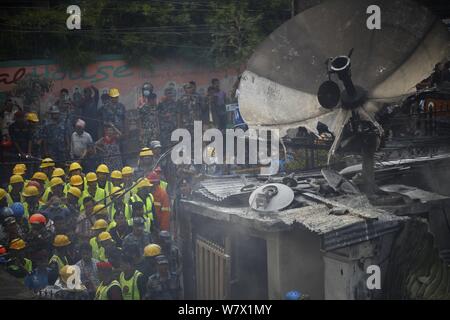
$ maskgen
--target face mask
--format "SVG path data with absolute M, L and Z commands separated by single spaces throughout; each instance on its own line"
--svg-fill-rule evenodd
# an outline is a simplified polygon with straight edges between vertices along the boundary
M 145 96 L 149 96 L 150 95 L 150 91 L 148 90 L 143 90 L 143 95 Z

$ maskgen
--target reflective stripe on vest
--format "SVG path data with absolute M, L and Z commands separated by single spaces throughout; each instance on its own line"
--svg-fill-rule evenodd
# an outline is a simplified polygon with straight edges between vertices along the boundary
M 154 199 L 152 194 L 148 194 L 150 195 L 146 197 L 146 199 L 144 207 L 144 215 L 148 217 L 152 220 L 153 220 L 153 216 L 152 211 L 153 203 Z M 144 202 L 137 194 L 133 196 L 132 195 L 131 200 L 133 202 L 140 202 L 144 203 Z
M 110 284 L 106 286 L 101 283 L 97 289 L 95 297 L 95 300 L 108 300 L 108 296 L 107 294 L 110 288 L 116 285 L 120 287 L 120 283 L 116 280 L 113 280 Z
M 124 300 L 140 300 L 140 294 L 139 290 L 137 286 L 137 282 L 138 278 L 142 275 L 142 273 L 136 270 L 132 277 L 128 280 L 125 279 L 124 271 L 123 273 L 122 271 L 119 277 L 119 281 L 122 289 L 122 293 Z
M 127 220 L 132 218 L 131 211 L 129 204 L 125 203 L 125 219 Z M 111 222 L 112 220 L 113 222 L 116 212 L 116 208 L 115 210 L 114 204 L 108 207 L 108 209 Z
M 33 268 L 32 267 L 32 261 L 26 258 L 24 258 L 25 263 L 24 267 L 27 272 L 30 273 L 31 273 Z
M 106 257 L 105 250 L 104 248 L 98 245 L 97 239 L 96 237 L 92 237 L 89 242 L 91 246 L 92 250 L 92 258 L 101 261 L 107 261 Z

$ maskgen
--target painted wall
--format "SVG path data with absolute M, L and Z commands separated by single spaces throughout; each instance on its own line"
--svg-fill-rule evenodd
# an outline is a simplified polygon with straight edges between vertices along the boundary
M 76 88 L 80 89 L 92 85 L 96 86 L 101 93 L 112 87 L 117 87 L 121 93 L 121 100 L 128 110 L 135 108 L 140 94 L 140 88 L 145 81 L 149 81 L 154 85 L 158 98 L 162 96 L 165 88 L 171 85 L 176 87 L 179 94 L 182 94 L 182 84 L 192 80 L 196 81 L 199 93 L 204 93 L 209 85 L 212 78 L 218 78 L 221 82 L 222 90 L 228 93 L 236 78 L 236 69 L 226 69 L 218 70 L 198 65 L 193 65 L 182 60 L 162 61 L 155 63 L 151 70 L 131 67 L 118 56 L 103 56 L 98 58 L 96 63 L 90 65 L 82 70 L 65 72 L 60 69 L 52 60 L 10 61 L 0 62 L 0 92 L 4 93 L 12 89 L 15 83 L 29 73 L 39 74 L 54 80 L 53 91 L 43 98 L 41 105 L 46 109 L 57 100 L 60 89 L 65 88 L 69 89 L 71 95 L 75 92 Z

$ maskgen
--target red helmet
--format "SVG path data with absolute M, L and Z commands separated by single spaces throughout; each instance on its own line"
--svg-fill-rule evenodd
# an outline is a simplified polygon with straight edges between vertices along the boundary
M 155 182 L 159 182 L 160 180 L 160 175 L 154 171 L 150 172 L 147 176 L 147 178 L 150 182 L 154 183 Z
M 29 219 L 30 224 L 41 224 L 45 225 L 47 221 L 46 220 L 46 219 L 43 215 L 39 213 L 36 213 L 32 215 L 31 216 Z
M 6 254 L 7 253 L 7 249 L 2 245 L 0 245 L 0 256 L 2 256 Z

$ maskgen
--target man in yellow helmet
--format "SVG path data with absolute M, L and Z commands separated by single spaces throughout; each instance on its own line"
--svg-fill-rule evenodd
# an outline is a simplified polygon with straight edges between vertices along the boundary
M 54 251 L 53 255 L 49 261 L 49 267 L 54 273 L 59 275 L 59 270 L 65 266 L 69 264 L 68 257 L 68 252 L 69 246 L 71 242 L 68 236 L 63 234 L 59 234 L 55 236 L 53 243 Z
M 28 124 L 28 128 L 30 135 L 30 140 L 28 144 L 28 151 L 27 149 L 28 154 L 34 157 L 40 157 L 41 155 L 42 138 L 41 129 L 37 113 L 33 112 L 26 113 L 26 119 Z M 43 171 L 50 177 L 51 173 Z
M 138 162 L 138 168 L 135 173 L 137 179 L 138 178 L 145 177 L 148 173 L 152 171 L 153 167 L 154 157 L 153 151 L 149 148 L 145 147 L 140 150 Z
M 69 177 L 76 175 L 82 176 L 82 169 L 81 165 L 77 162 L 72 162 L 69 167 Z
M 85 185 L 85 182 L 82 176 L 78 175 L 72 175 L 70 178 L 69 182 L 71 187 L 77 187 L 79 190 L 80 188 L 81 193 L 83 193 Z
M 92 251 L 92 258 L 97 260 L 100 261 L 106 261 L 106 258 L 105 249 L 99 245 L 98 237 L 101 233 L 106 231 L 108 227 L 108 225 L 107 221 L 103 219 L 98 219 L 100 220 L 95 221 L 94 225 L 91 228 L 94 234 L 93 235 L 89 241 Z
M 132 218 L 132 211 L 130 205 L 124 201 L 123 194 L 124 196 L 124 191 L 122 188 L 118 187 L 114 187 L 112 190 L 111 199 L 113 203 L 113 204 L 108 207 L 109 215 L 111 221 L 114 221 L 116 216 L 120 215 L 124 216 L 126 220 L 128 220 Z
M 80 207 L 79 202 L 82 194 L 80 189 L 77 187 L 70 187 L 67 193 L 67 207 L 73 212 L 71 213 L 76 213 L 80 211 Z
M 137 185 L 138 190 L 136 195 L 132 196 L 130 199 L 130 203 L 139 202 L 143 203 L 144 209 L 144 217 L 151 223 L 150 228 L 146 227 L 146 232 L 151 232 L 155 231 L 158 227 L 157 219 L 155 211 L 154 204 L 153 206 L 154 199 L 151 193 L 150 193 L 152 185 L 149 180 L 145 178 L 140 181 Z M 133 211 L 133 217 L 136 215 Z
M 98 187 L 104 190 L 106 195 L 107 197 L 110 193 L 112 189 L 112 183 L 108 180 L 110 172 L 108 167 L 104 164 L 101 164 L 97 167 L 96 172 L 98 181 L 97 182 Z
M 117 170 L 114 170 L 111 174 L 111 182 L 113 187 L 122 187 L 123 179 L 121 171 Z
M 40 182 L 38 183 L 43 187 L 42 194 L 48 186 L 49 188 L 49 180 L 47 175 L 43 172 L 35 172 L 30 180 L 33 181 Z
M 55 196 L 59 198 L 64 198 L 65 196 L 64 190 L 65 186 L 65 185 L 62 179 L 58 177 L 55 177 L 50 180 L 50 185 L 46 190 L 43 195 L 42 200 L 46 203 Z
M 121 173 L 122 173 L 123 187 L 124 190 L 131 190 L 125 194 L 124 196 L 124 200 L 127 204 L 129 201 L 131 196 L 135 194 L 137 191 L 137 187 L 133 186 L 134 182 L 134 170 L 133 168 L 129 166 L 125 166 L 124 168 L 123 166 Z
M 25 202 L 23 203 L 24 207 L 24 217 L 28 218 L 38 210 L 39 204 L 39 191 L 37 187 L 33 186 L 26 186 L 22 194 L 23 197 Z
M 106 202 L 105 195 L 106 197 L 105 190 L 98 187 L 98 179 L 96 173 L 92 172 L 88 172 L 85 177 L 87 186 L 83 192 L 83 200 L 85 196 L 89 196 L 93 198 L 97 203 L 101 203 L 105 204 Z
M 67 182 L 67 177 L 65 172 L 64 169 L 60 168 L 56 168 L 53 170 L 52 177 L 53 178 L 58 177 L 62 179 L 64 183 L 64 191 L 66 194 L 70 186 Z
M 40 168 L 43 173 L 45 173 L 48 178 L 52 177 L 54 169 L 55 169 L 55 163 L 53 159 L 49 158 L 46 158 L 41 161 Z
M 10 177 L 10 183 L 8 187 L 9 194 L 13 202 L 23 202 L 22 191 L 23 193 L 24 185 L 24 180 L 22 176 L 20 175 L 14 175 Z
M 0 188 L 0 208 L 4 208 L 9 206 L 12 204 L 12 200 L 6 190 Z
M 11 241 L 9 245 L 9 251 L 12 257 L 12 262 L 8 265 L 7 270 L 9 273 L 18 278 L 25 278 L 32 270 L 32 264 L 31 260 L 27 259 L 25 254 L 25 250 L 27 246 L 26 242 L 23 239 L 17 238 Z

